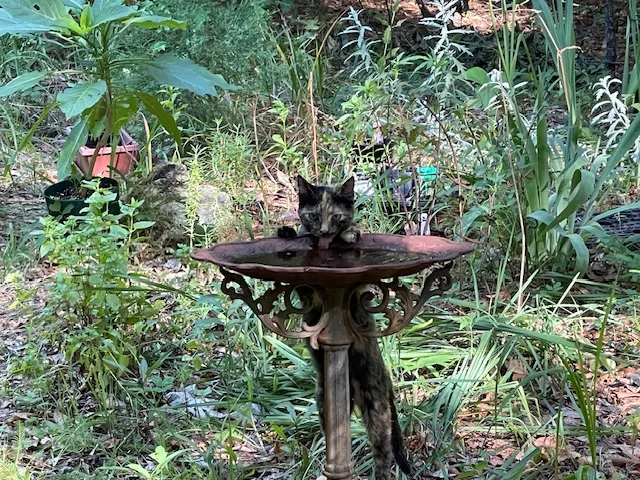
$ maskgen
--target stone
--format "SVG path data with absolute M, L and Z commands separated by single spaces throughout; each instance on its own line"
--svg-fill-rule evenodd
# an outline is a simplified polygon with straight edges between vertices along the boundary
M 199 186 L 199 197 L 197 213 L 200 225 L 211 225 L 215 224 L 216 218 L 220 212 L 221 209 L 230 206 L 232 202 L 230 195 L 221 191 L 212 185 L 208 184 L 203 184 Z
M 132 188 L 126 198 L 144 199 L 144 203 L 140 209 L 140 220 L 156 221 L 155 225 L 150 228 L 147 233 L 151 242 L 165 247 L 170 246 L 174 247 L 181 243 L 189 243 L 188 233 L 191 227 L 187 211 L 189 183 L 189 175 L 186 167 L 182 164 L 166 163 L 154 167 L 150 175 Z M 206 225 L 214 225 L 221 212 L 232 210 L 233 200 L 229 194 L 208 183 L 203 183 L 197 186 L 192 203 L 196 204 L 197 223 L 201 226 Z
M 182 265 L 182 263 L 180 259 L 174 258 L 170 258 L 163 266 L 165 269 L 177 271 L 181 269 Z
M 149 176 L 133 187 L 127 195 L 128 199 L 132 197 L 138 200 L 143 199 L 144 203 L 140 209 L 140 218 L 156 222 L 148 231 L 150 240 L 163 246 L 175 246 L 180 243 L 188 243 L 187 233 L 188 223 L 185 204 L 186 200 L 186 190 L 188 182 L 188 175 L 186 167 L 182 164 L 166 163 L 154 167 Z

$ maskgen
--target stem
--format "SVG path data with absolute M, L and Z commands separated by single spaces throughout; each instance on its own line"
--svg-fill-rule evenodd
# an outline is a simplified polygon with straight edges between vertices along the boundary
M 102 136 L 96 145 L 95 149 L 89 161 L 88 168 L 84 173 L 85 179 L 90 180 L 93 176 L 93 170 L 100 150 L 105 147 L 112 134 L 114 121 L 112 103 L 112 89 L 110 72 L 109 43 L 106 30 L 101 29 L 102 40 L 101 44 L 102 48 L 102 53 L 101 57 L 98 61 L 99 76 L 103 78 L 107 86 L 107 91 L 105 92 L 106 112 L 107 120 L 104 131 Z M 113 157 L 113 152 L 111 152 Z
M 84 172 L 85 179 L 90 180 L 93 175 L 93 170 L 100 150 L 105 147 L 111 135 L 113 128 L 113 112 L 111 106 L 111 95 L 108 87 L 105 97 L 107 105 L 107 123 L 102 136 L 96 145 L 95 149 L 89 161 L 87 172 Z
M 129 66 L 134 67 L 139 65 L 140 63 L 149 62 L 151 59 L 147 57 L 130 57 L 123 59 L 117 59 L 110 62 L 110 67 L 124 67 Z

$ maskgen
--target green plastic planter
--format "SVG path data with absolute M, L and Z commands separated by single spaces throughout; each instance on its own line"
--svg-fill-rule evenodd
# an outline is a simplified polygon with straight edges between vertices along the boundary
M 78 187 L 78 182 L 71 179 L 67 179 L 60 182 L 56 183 L 48 187 L 44 190 L 44 194 L 48 212 L 50 216 L 59 217 L 62 221 L 70 216 L 77 216 L 82 215 L 81 210 L 89 205 L 84 199 L 64 199 L 56 198 L 58 193 L 62 192 L 71 187 Z M 100 187 L 107 188 L 116 193 L 116 199 L 108 204 L 108 213 L 115 214 L 121 213 L 118 201 L 119 197 L 119 186 L 117 180 L 110 178 L 100 178 Z

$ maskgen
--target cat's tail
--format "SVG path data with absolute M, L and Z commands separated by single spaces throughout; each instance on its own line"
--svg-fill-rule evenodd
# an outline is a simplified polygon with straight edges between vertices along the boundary
M 412 468 L 407 458 L 404 446 L 402 432 L 399 423 L 395 403 L 394 394 L 392 389 L 390 389 L 390 396 L 389 400 L 391 412 L 391 427 L 392 447 L 393 453 L 396 463 L 402 472 L 409 476 L 412 474 Z

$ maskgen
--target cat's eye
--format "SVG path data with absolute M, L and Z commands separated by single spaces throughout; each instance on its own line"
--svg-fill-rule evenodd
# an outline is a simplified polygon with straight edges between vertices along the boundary
M 319 218 L 318 214 L 314 213 L 306 213 L 304 215 L 308 221 L 315 222 L 319 220 Z
M 336 222 L 339 222 L 345 219 L 346 217 L 346 215 L 340 214 L 335 214 L 333 215 L 332 216 L 332 220 Z

